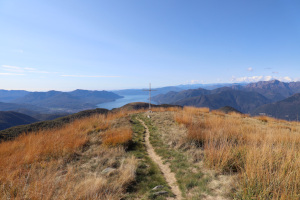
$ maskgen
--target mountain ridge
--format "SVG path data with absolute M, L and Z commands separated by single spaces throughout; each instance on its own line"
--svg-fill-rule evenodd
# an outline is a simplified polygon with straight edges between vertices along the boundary
M 295 120 L 293 121 L 299 120 L 300 112 L 300 93 L 296 93 L 298 94 L 295 94 L 290 97 L 280 101 L 268 104 L 263 105 L 257 108 L 250 113 L 253 115 L 266 115 L 277 118 L 281 119 L 290 120 Z

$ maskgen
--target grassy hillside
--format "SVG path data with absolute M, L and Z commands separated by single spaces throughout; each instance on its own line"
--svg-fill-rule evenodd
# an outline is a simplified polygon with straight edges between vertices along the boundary
M 141 121 L 147 126 L 150 132 L 150 141 L 156 153 L 171 170 L 182 193 L 183 199 L 193 200 L 198 199 L 300 199 L 300 124 L 266 117 L 253 118 L 236 112 L 226 114 L 220 111 L 211 111 L 207 108 L 179 107 L 159 107 L 153 108 L 153 113 L 145 112 L 143 108 L 144 104 L 133 104 L 118 110 L 104 112 L 103 114 L 95 113 L 79 119 L 74 119 L 55 128 L 50 128 L 34 131 L 11 140 L 0 143 L 0 199 L 125 199 L 180 199 L 175 197 L 156 162 L 148 155 L 145 143 L 145 129 Z
M 209 109 L 184 108 L 184 110 L 175 114 L 175 118 L 176 122 L 183 125 L 187 130 L 186 137 L 178 139 L 177 143 L 187 143 L 201 150 L 201 155 L 205 164 L 208 168 L 216 170 L 223 174 L 238 174 L 238 183 L 234 197 L 238 199 L 299 199 L 300 195 L 300 124 L 295 122 L 290 122 L 282 121 L 267 117 L 251 118 L 246 115 L 242 115 L 237 113 L 226 115 L 220 112 L 209 113 Z
M 33 123 L 33 124 L 22 125 L 9 128 L 5 130 L 0 131 L 0 141 L 3 140 L 9 140 L 14 138 L 18 136 L 23 133 L 29 133 L 33 131 L 45 130 L 48 129 L 59 128 L 75 120 L 91 116 L 97 114 L 105 114 L 109 111 L 105 109 L 96 108 L 98 109 L 82 111 L 75 114 L 70 115 L 52 120 L 45 121 Z
M 12 141 L 4 142 L 0 144 L 0 155 L 1 159 L 0 164 L 0 199 L 119 199 L 123 197 L 129 184 L 135 179 L 136 163 L 136 158 L 124 152 L 132 138 L 132 132 L 129 121 L 122 118 L 124 114 L 116 114 L 114 115 L 97 115 L 83 119 L 74 121 L 59 129 L 47 130 L 34 132 L 30 134 L 21 136 Z M 126 130 L 126 137 L 124 137 L 124 130 Z

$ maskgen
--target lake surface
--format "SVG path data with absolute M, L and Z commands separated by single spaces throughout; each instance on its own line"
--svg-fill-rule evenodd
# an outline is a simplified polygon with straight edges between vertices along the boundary
M 136 102 L 149 102 L 149 96 L 147 95 L 125 95 L 124 98 L 118 99 L 116 101 L 110 102 L 99 104 L 96 106 L 99 108 L 103 108 L 108 109 L 110 110 L 114 108 L 118 108 L 123 106 L 129 103 Z M 155 104 L 157 102 L 152 101 L 150 102 Z

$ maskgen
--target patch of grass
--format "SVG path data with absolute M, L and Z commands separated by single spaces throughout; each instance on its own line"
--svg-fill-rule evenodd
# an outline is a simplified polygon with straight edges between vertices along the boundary
M 105 132 L 105 134 L 103 138 L 103 143 L 106 145 L 110 146 L 125 145 L 129 143 L 132 139 L 132 131 L 130 127 L 123 127 L 125 128 L 111 129 Z
M 171 148 L 163 141 L 158 129 L 152 124 L 151 119 L 143 117 L 143 120 L 149 128 L 150 134 L 150 141 L 154 148 L 157 154 L 161 156 L 166 162 L 170 163 L 170 167 L 172 172 L 174 172 L 179 186 L 181 190 L 184 197 L 194 198 L 198 199 L 202 197 L 201 194 L 202 192 L 209 193 L 207 186 L 208 181 L 209 183 L 209 178 L 204 178 L 204 175 L 198 167 L 189 162 L 187 157 L 184 153 L 177 149 Z M 189 193 L 193 190 L 197 190 L 197 196 L 190 197 Z
M 299 168 L 300 170 L 300 138 L 299 131 L 300 133 L 299 123 L 291 123 L 286 121 L 278 120 L 266 116 L 262 116 L 251 118 L 244 115 L 236 114 L 221 116 L 214 113 L 201 112 L 196 108 L 190 108 L 178 113 L 173 118 L 180 124 L 185 124 L 188 131 L 187 137 L 187 141 L 195 141 L 202 142 L 202 146 L 199 146 L 203 149 L 205 164 L 209 167 L 218 170 L 223 173 L 230 174 L 233 172 L 239 175 L 239 187 L 236 192 L 235 198 L 240 199 L 299 199 L 300 177 Z M 187 115 L 191 120 L 186 121 Z M 205 118 L 198 117 L 205 116 Z
M 138 164 L 136 172 L 136 180 L 128 189 L 128 195 L 123 199 L 149 199 L 162 200 L 169 196 L 173 195 L 164 177 L 156 163 L 153 162 L 148 156 L 144 142 L 145 142 L 144 136 L 145 130 L 143 126 L 136 118 L 140 115 L 132 115 L 131 121 L 132 127 L 133 132 L 134 132 L 133 136 L 132 143 L 128 148 L 128 152 L 134 155 L 138 160 Z M 152 191 L 153 188 L 159 185 L 165 186 L 161 189 L 168 192 L 167 196 L 155 196 L 154 193 L 160 190 Z

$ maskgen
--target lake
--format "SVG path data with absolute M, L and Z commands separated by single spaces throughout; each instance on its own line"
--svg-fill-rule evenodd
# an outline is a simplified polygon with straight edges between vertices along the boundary
M 114 108 L 118 108 L 123 106 L 129 103 L 136 102 L 149 102 L 149 96 L 147 95 L 124 95 L 124 98 L 118 99 L 116 101 L 110 102 L 99 104 L 96 106 L 99 108 L 103 108 L 108 109 L 110 110 Z M 157 102 L 152 101 L 150 102 L 155 104 Z

